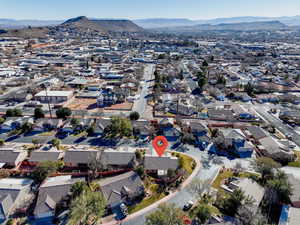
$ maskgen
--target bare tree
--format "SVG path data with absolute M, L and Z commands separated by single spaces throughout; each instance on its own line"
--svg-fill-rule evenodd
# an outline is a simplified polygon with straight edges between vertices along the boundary
M 197 199 L 201 199 L 201 198 L 205 192 L 210 192 L 210 180 L 204 180 L 196 179 L 192 181 L 188 188 L 188 191 L 192 194 L 197 196 Z
M 89 160 L 88 166 L 92 173 L 92 177 L 94 180 L 97 176 L 97 172 L 105 170 L 108 166 L 106 161 L 103 156 L 103 150 L 99 150 L 101 151 L 97 152 L 96 156 L 92 154 L 90 155 Z

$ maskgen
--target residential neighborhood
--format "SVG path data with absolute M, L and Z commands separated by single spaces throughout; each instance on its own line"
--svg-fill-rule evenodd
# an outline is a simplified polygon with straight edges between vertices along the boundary
M 34 22 L 0 22 L 0 224 L 13 225 L 116 225 L 181 225 L 185 224 L 238 225 L 299 225 L 300 211 L 300 25 L 292 16 L 288 21 L 284 18 L 254 20 L 253 18 L 234 19 L 241 22 L 220 22 L 188 20 L 166 21 L 158 23 L 158 19 L 133 20 L 125 19 L 96 19 L 92 17 L 81 16 L 61 21 L 40 21 L 37 27 Z

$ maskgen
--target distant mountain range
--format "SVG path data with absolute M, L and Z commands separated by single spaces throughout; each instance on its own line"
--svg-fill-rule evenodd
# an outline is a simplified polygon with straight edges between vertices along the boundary
M 35 37 L 43 37 L 47 35 L 50 31 L 54 32 L 61 28 L 68 28 L 80 32 L 85 32 L 92 31 L 101 33 L 118 32 L 142 32 L 145 30 L 129 20 L 97 19 L 90 19 L 84 16 L 74 18 L 70 19 L 64 22 L 58 21 L 44 21 L 40 22 L 35 21 L 26 25 L 6 25 L 0 25 L 0 34 L 4 35 L 22 37 L 28 38 Z M 8 20 L 0 20 L 0 22 Z M 24 24 L 24 22 L 21 23 Z
M 51 26 L 60 24 L 64 22 L 65 21 L 57 20 L 24 20 L 6 19 L 1 19 L 0 17 L 0 27 L 3 28 L 14 28 L 14 29 L 18 28 L 22 28 L 30 26 L 34 27 L 45 26 Z
M 146 28 L 144 29 L 153 28 L 168 27 L 189 26 L 202 24 L 206 24 L 215 25 L 225 23 L 236 23 L 255 22 L 278 21 L 286 25 L 291 26 L 300 26 L 300 15 L 296 16 L 286 17 L 250 17 L 252 16 L 242 17 L 220 18 L 204 20 L 195 20 L 176 18 L 160 18 L 144 19 L 132 20 L 132 22 L 141 27 Z M 0 18 L 0 28 L 23 28 L 29 26 L 35 27 L 44 26 L 52 26 L 59 25 L 65 22 L 62 20 L 25 20 L 3 19 Z M 124 21 L 126 20 L 104 19 L 99 19 L 89 18 L 89 20 L 114 21 Z M 130 21 L 129 19 L 125 21 Z
M 288 26 L 299 26 L 300 24 L 300 15 L 297 16 L 287 17 L 238 17 L 224 18 L 220 18 L 205 20 L 192 20 L 188 19 L 168 18 L 161 18 L 145 19 L 133 20 L 136 24 L 146 29 L 168 27 L 188 26 L 204 24 L 215 25 L 225 23 L 234 23 L 257 22 L 278 21 Z
M 291 26 L 300 27 L 300 16 L 271 18 L 272 17 L 242 17 L 220 18 L 209 20 L 170 19 L 153 19 L 133 20 L 133 21 L 125 19 L 100 19 L 88 18 L 84 16 L 81 16 L 64 21 L 54 20 L 22 20 L 0 19 L 0 34 L 23 37 L 43 37 L 51 31 L 55 32 L 56 28 L 69 28 L 80 31 L 94 31 L 103 33 L 114 32 L 143 32 L 145 28 L 151 30 L 174 32 L 196 32 L 205 30 L 212 31 L 214 30 L 219 31 L 224 30 L 239 31 L 289 29 Z
M 154 28 L 152 29 L 156 31 L 169 32 L 182 32 L 180 33 L 186 32 L 193 33 L 203 31 L 251 31 L 272 30 L 277 30 L 290 29 L 290 27 L 278 21 L 267 21 L 265 22 L 254 22 L 232 23 L 223 23 L 215 25 L 205 24 L 196 25 L 188 26 L 170 27 L 160 28 Z

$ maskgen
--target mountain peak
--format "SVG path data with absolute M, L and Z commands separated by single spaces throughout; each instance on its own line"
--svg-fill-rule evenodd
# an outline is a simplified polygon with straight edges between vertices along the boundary
M 81 16 L 77 17 L 69 19 L 62 24 L 67 24 L 80 22 L 85 21 L 89 21 L 89 19 L 85 16 Z

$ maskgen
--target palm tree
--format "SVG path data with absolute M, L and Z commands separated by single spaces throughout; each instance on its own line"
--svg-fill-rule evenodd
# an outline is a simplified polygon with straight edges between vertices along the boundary
M 100 192 L 93 192 L 89 190 L 82 192 L 80 196 L 79 196 L 72 202 L 70 210 L 70 218 L 67 224 L 68 225 L 84 225 L 93 224 L 97 223 L 104 214 L 105 210 L 106 202 L 102 193 Z

